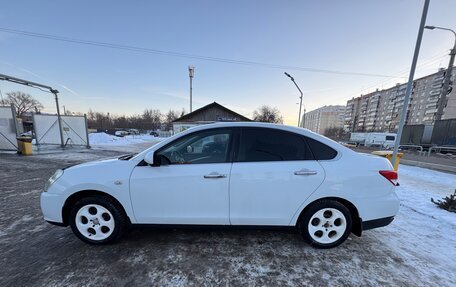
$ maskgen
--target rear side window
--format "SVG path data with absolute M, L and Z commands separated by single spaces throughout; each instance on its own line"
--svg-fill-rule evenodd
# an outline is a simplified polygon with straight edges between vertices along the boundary
M 326 145 L 316 140 L 310 138 L 306 138 L 306 140 L 308 144 L 309 145 L 315 159 L 318 160 L 329 160 L 335 158 L 337 155 L 337 151 Z
M 386 140 L 389 141 L 394 141 L 395 139 L 395 137 L 393 136 L 386 136 Z
M 263 128 L 244 128 L 241 133 L 241 137 L 239 146 L 238 161 L 243 162 L 276 161 L 312 160 L 313 159 L 312 155 L 304 140 L 301 136 L 291 133 L 273 129 Z

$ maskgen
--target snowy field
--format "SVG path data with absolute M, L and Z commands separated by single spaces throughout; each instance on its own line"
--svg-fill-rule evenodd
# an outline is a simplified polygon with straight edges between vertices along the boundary
M 165 138 L 156 137 L 149 135 L 144 134 L 138 135 L 128 135 L 123 137 L 119 137 L 102 132 L 100 133 L 89 133 L 89 139 L 90 145 L 95 146 L 122 146 L 142 143 L 147 142 L 157 142 Z
M 138 135 L 128 135 L 123 137 L 119 137 L 101 132 L 103 133 L 89 133 L 89 142 L 92 148 L 99 149 L 105 149 L 122 151 L 131 152 L 135 152 L 139 149 L 144 149 L 164 139 L 160 137 L 155 137 L 151 135 L 144 135 L 146 134 Z
M 50 225 L 43 221 L 39 207 L 39 195 L 45 180 L 57 169 L 71 164 L 119 155 L 127 150 L 137 151 L 155 143 L 157 138 L 98 139 L 91 143 L 97 148 L 89 150 L 77 150 L 23 157 L 19 157 L 14 154 L 0 154 L 0 255 L 0 286 L 126 286 L 189 286 L 285 286 L 455 286 L 456 254 L 456 214 L 439 209 L 430 201 L 431 197 L 437 200 L 452 193 L 456 187 L 456 175 L 403 165 L 399 169 L 399 181 L 401 186 L 396 189 L 401 202 L 399 214 L 389 226 L 364 232 L 362 237 L 351 236 L 342 246 L 328 250 L 316 250 L 305 244 L 298 234 L 292 231 L 250 230 L 181 230 L 134 229 L 118 244 L 100 247 L 89 246 L 77 240 L 69 228 L 63 228 Z M 123 141 L 135 143 L 119 144 Z

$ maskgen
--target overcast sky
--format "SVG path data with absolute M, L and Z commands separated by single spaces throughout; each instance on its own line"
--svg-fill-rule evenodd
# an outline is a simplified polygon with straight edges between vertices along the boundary
M 171 52 L 283 66 L 293 66 L 301 69 L 272 68 L 268 65 L 244 65 L 161 54 L 141 52 L 65 42 L 0 32 L 0 72 L 53 86 L 60 91 L 61 104 L 71 111 L 86 112 L 90 109 L 115 114 L 129 114 L 140 113 L 146 108 L 189 110 L 189 92 L 188 65 L 195 65 L 194 91 L 194 109 L 215 101 L 249 117 L 256 108 L 264 104 L 279 108 L 287 124 L 296 124 L 298 111 L 298 92 L 290 80 L 282 74 L 286 71 L 293 75 L 304 92 L 304 105 L 308 111 L 324 105 L 345 104 L 348 99 L 377 88 L 387 88 L 398 82 L 405 82 L 411 61 L 423 4 L 419 0 L 318 1 L 123 1 L 42 1 L 3 1 L 0 11 L 0 28 L 5 28 L 89 41 L 103 42 Z M 453 43 L 452 34 L 435 30 L 425 32 L 416 76 L 423 76 L 447 65 L 449 50 Z M 429 10 L 427 24 L 456 29 L 456 0 L 432 0 Z M 47 112 L 56 112 L 52 96 L 36 89 L 0 82 L 0 89 L 4 96 L 7 91 L 20 90 L 34 94 L 44 105 Z M 394 76 L 398 78 L 303 71 L 301 67 L 355 73 Z

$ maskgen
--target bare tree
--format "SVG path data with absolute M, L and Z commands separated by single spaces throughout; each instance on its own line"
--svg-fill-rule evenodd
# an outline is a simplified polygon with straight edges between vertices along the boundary
M 16 112 L 18 117 L 22 117 L 24 113 L 25 113 L 31 110 L 40 111 L 38 110 L 43 109 L 43 105 L 37 100 L 33 98 L 30 94 L 26 94 L 22 92 L 18 91 L 16 92 L 10 92 L 6 94 L 7 96 L 5 100 L 6 104 L 12 104 L 15 106 Z
M 270 107 L 266 105 L 264 105 L 259 108 L 253 112 L 253 120 L 256 121 L 260 122 L 279 123 L 283 123 L 283 119 L 281 114 L 279 110 L 275 107 Z
M 181 116 L 181 113 L 177 111 L 171 110 L 169 110 L 165 117 L 165 122 L 164 122 L 166 131 L 167 130 L 171 130 L 172 128 L 172 122 Z
M 142 116 L 142 121 L 141 128 L 144 129 L 150 129 L 154 130 L 162 128 L 161 127 L 162 119 L 162 115 L 159 109 L 145 109 Z
M 330 128 L 326 128 L 323 134 L 324 134 L 324 136 L 328 137 L 334 140 L 343 140 L 345 137 L 346 133 L 342 127 L 328 127 Z

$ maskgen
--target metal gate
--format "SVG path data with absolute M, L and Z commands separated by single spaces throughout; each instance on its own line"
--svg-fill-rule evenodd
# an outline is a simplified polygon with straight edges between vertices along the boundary
M 17 150 L 17 143 L 16 139 L 17 133 L 17 123 L 15 115 L 15 111 L 14 106 L 0 106 L 0 150 Z
M 69 116 L 61 116 L 61 124 L 64 146 L 73 145 L 85 146 L 90 147 L 89 142 L 86 116 Z M 61 140 L 58 119 L 58 115 L 53 115 L 33 114 L 33 123 L 36 141 L 36 145 L 49 144 L 61 144 Z

